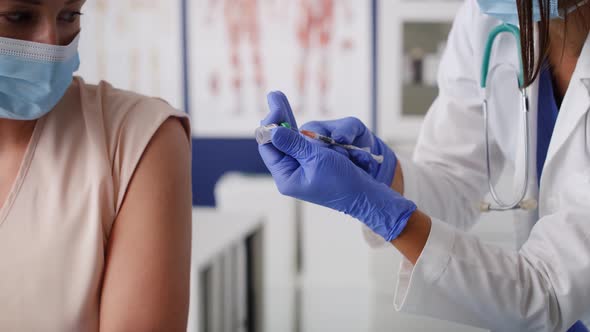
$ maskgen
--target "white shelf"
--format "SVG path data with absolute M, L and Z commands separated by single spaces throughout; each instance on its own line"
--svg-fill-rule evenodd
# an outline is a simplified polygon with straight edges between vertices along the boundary
M 435 1 L 427 0 L 429 1 L 407 0 L 407 2 L 401 1 L 399 3 L 400 13 L 399 11 L 399 16 L 403 21 L 422 22 L 448 22 L 452 21 L 463 2 L 461 1 Z
M 192 230 L 192 257 L 193 267 L 198 269 L 202 268 L 213 261 L 218 255 L 238 244 L 250 235 L 254 234 L 257 230 L 264 226 L 265 219 L 262 216 L 253 214 L 220 212 L 216 209 L 208 208 L 194 208 L 192 214 L 193 225 Z

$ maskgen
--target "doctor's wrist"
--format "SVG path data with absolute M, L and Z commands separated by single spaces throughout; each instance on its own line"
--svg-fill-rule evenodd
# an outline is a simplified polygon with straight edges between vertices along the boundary
M 430 234 L 432 223 L 431 218 L 427 215 L 418 210 L 416 210 L 409 219 L 407 224 L 400 236 L 390 242 L 391 244 L 395 246 L 402 255 L 414 265 L 416 264 L 425 247 Z

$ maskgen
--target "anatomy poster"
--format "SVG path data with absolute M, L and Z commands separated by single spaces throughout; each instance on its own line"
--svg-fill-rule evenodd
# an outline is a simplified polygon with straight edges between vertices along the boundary
M 222 136 L 249 137 L 268 111 L 266 104 L 266 93 L 271 90 L 283 90 L 289 98 L 299 124 L 314 120 L 330 119 L 354 115 L 365 121 L 369 121 L 371 112 L 370 87 L 371 72 L 370 41 L 371 16 L 370 12 L 371 0 L 189 0 L 191 107 L 194 134 L 200 136 Z
M 80 48 L 82 62 L 79 74 L 89 83 L 96 83 L 101 80 L 106 80 L 118 88 L 134 91 L 145 95 L 161 97 L 179 109 L 183 107 L 182 82 L 182 58 L 180 0 L 91 0 L 84 7 L 85 14 L 82 19 L 82 27 L 83 31 Z

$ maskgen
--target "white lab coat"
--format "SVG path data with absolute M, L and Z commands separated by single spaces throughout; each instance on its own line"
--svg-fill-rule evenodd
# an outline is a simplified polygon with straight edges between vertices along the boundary
M 519 251 L 513 251 L 484 243 L 466 232 L 477 219 L 479 202 L 488 191 L 485 161 L 482 110 L 483 91 L 479 87 L 484 47 L 490 30 L 501 22 L 480 13 L 476 0 L 466 0 L 455 21 L 441 65 L 439 76 L 440 94 L 426 117 L 413 159 L 401 161 L 404 175 L 405 195 L 433 218 L 432 229 L 425 248 L 415 267 L 403 261 L 396 288 L 395 305 L 397 310 L 473 325 L 495 331 L 565 331 L 577 321 L 590 315 L 590 123 L 588 112 L 590 105 L 590 38 L 586 43 L 561 108 L 547 156 L 539 191 L 536 177 L 536 141 L 538 84 L 534 84 L 528 91 L 531 109 L 530 156 L 529 170 L 531 175 L 527 197 L 538 198 L 539 209 L 531 212 L 521 211 L 506 215 L 515 219 Z M 495 107 L 491 125 L 493 169 L 500 170 L 506 162 L 516 168 L 515 191 L 520 186 L 524 174 L 523 145 L 516 142 L 523 134 L 519 109 Z M 511 36 L 505 34 L 497 41 L 491 64 L 518 62 L 516 44 Z M 491 82 L 501 90 L 502 81 Z M 374 245 L 375 236 L 368 237 Z M 511 92 L 503 91 L 507 99 Z

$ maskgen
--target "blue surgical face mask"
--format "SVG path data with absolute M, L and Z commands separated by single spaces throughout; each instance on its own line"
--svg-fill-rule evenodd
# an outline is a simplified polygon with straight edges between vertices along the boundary
M 52 110 L 64 95 L 73 80 L 73 74 L 79 67 L 78 45 L 79 37 L 78 35 L 68 46 L 56 46 L 0 37 L 0 119 L 27 120 L 34 120 L 40 118 Z
M 519 24 L 517 5 L 516 0 L 478 0 L 480 8 L 483 13 L 497 18 L 506 23 L 517 25 Z M 559 0 L 549 0 L 549 5 L 550 19 L 559 18 L 574 11 L 579 7 L 589 2 L 589 0 L 585 0 L 579 1 L 575 4 L 567 8 L 559 10 Z M 535 22 L 539 22 L 541 20 L 540 9 L 538 0 L 528 0 L 533 2 L 533 18 Z

